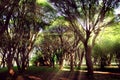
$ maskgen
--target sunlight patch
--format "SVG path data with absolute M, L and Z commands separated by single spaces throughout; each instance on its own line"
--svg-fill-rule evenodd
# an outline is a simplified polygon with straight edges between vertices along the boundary
M 47 0 L 36 0 L 36 3 L 42 6 L 46 7 L 50 7 L 49 2 L 48 4 Z
M 45 0 L 38 0 L 35 2 L 40 3 L 45 3 L 47 1 Z

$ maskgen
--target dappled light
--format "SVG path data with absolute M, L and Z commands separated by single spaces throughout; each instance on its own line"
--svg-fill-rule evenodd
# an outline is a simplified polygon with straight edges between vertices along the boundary
M 94 73 L 101 74 L 105 74 L 112 75 L 116 75 L 120 76 L 120 73 L 116 73 L 108 72 L 98 71 L 94 71 Z
M 0 80 L 107 80 L 120 80 L 120 0 L 1 0 L 0 3 Z
M 39 80 L 43 80 L 41 78 L 33 76 L 29 76 L 30 79 Z

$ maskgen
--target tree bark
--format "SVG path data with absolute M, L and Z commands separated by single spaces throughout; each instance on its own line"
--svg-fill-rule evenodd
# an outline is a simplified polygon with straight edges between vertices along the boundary
M 70 60 L 71 58 L 70 63 L 70 71 L 74 71 L 73 64 L 73 55 L 74 54 L 70 53 Z
M 8 58 L 7 63 L 8 72 L 12 77 L 14 75 L 13 64 L 12 63 L 12 59 L 10 58 Z
M 81 55 L 79 51 L 78 53 L 79 57 L 79 60 L 78 69 L 82 68 L 81 67 L 81 66 L 83 59 L 84 55 L 84 51 L 82 51 Z
M 91 47 L 87 45 L 86 47 L 85 45 L 85 58 L 87 67 L 88 73 L 88 75 L 93 75 L 93 65 L 91 55 L 92 51 Z
M 59 64 L 61 70 L 63 66 L 63 60 L 62 57 L 59 61 Z

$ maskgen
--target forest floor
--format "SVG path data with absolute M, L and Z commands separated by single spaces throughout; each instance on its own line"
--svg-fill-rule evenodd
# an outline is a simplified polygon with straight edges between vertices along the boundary
M 102 70 L 98 70 L 94 71 L 94 73 L 93 77 L 87 75 L 87 71 L 85 70 L 79 70 L 71 72 L 67 70 L 54 70 L 56 71 L 50 70 L 50 69 L 46 67 L 47 69 L 46 71 L 44 67 L 44 69 L 39 69 L 39 70 L 34 68 L 34 67 L 30 69 L 29 70 L 22 74 L 16 74 L 15 77 L 14 75 L 12 79 L 8 79 L 8 77 L 7 72 L 0 72 L 0 80 L 120 80 L 120 74 L 118 70 L 110 69 L 112 71 L 106 70 L 107 69 L 100 71 Z

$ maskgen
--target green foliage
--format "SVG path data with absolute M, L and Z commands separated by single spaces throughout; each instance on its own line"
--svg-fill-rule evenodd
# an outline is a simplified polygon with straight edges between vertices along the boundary
M 103 38 L 100 42 L 96 43 L 96 44 L 93 49 L 93 54 L 97 56 L 100 56 L 112 53 L 113 51 L 113 41 L 109 39 L 105 38 L 104 40 Z
M 0 73 L 7 72 L 7 68 L 5 67 L 6 68 L 1 68 L 0 71 Z
M 115 41 L 117 42 L 115 42 L 113 50 L 114 50 L 114 54 L 116 63 L 120 69 L 120 44 L 119 40 L 119 39 Z
M 36 0 L 36 3 L 40 5 L 40 6 L 47 7 L 52 10 L 53 8 L 51 6 L 47 1 L 48 0 Z
M 120 36 L 119 38 L 120 34 L 119 35 L 120 31 L 119 23 L 113 23 L 116 25 L 112 25 L 104 29 L 104 31 L 99 35 L 97 39 L 96 44 L 93 49 L 93 57 L 96 59 L 100 59 L 98 60 L 99 62 L 101 57 L 103 61 L 103 57 L 105 60 L 104 61 L 106 62 L 111 60 L 112 58 L 112 62 L 113 61 L 117 59 L 117 64 L 120 57 L 119 53 L 120 55 L 119 49 L 120 51 L 120 41 L 119 43 Z M 115 57 L 113 59 L 113 56 L 117 56 Z
M 65 26 L 69 24 L 68 23 L 63 16 L 58 16 L 60 17 L 56 17 L 54 21 L 51 22 L 51 25 L 45 30 L 49 31 L 55 28 L 62 26 L 63 27 L 67 27 Z
M 120 30 L 119 23 L 113 23 L 116 25 L 112 25 L 103 29 L 102 30 L 100 34 L 97 39 L 96 43 L 97 43 L 95 46 L 93 51 L 97 51 L 101 53 L 114 53 L 114 49 L 115 47 L 113 46 L 119 43 L 120 36 L 119 38 L 120 34 Z M 103 52 L 100 52 L 101 51 Z
M 114 45 L 114 53 L 119 54 L 120 54 L 120 44 L 119 39 L 117 40 L 116 41 Z M 119 55 L 119 57 L 120 57 L 120 56 Z
M 100 45 L 96 44 L 93 49 L 93 52 L 92 53 L 94 57 L 95 57 L 101 54 L 102 53 L 102 49 L 101 49 Z
M 0 49 L 2 53 L 1 54 L 3 62 L 10 67 L 11 67 L 13 59 L 14 60 L 16 61 L 18 69 L 21 70 L 21 68 L 25 69 L 25 67 L 28 67 L 29 61 L 29 56 L 36 45 L 41 40 L 37 40 L 39 41 L 35 43 L 35 42 L 40 34 L 40 30 L 44 28 L 47 24 L 45 21 L 47 14 L 45 17 L 45 12 L 49 13 L 50 9 L 49 11 L 46 10 L 48 6 L 47 7 L 39 5 L 36 2 L 36 0 L 12 0 L 14 1 L 9 0 L 9 2 L 7 1 L 8 2 L 2 1 L 3 5 L 0 4 L 0 8 L 1 10 L 0 13 L 0 33 L 3 33 L 0 36 Z M 8 64 L 10 63 L 11 65 L 8 65 Z M 1 9 L 2 7 L 4 8 L 2 9 Z M 51 12 L 52 14 L 52 11 Z
M 35 48 L 35 53 L 31 55 L 33 55 L 33 56 L 30 61 L 32 65 L 36 65 L 37 61 L 38 63 L 41 57 L 42 59 L 43 55 L 42 52 L 38 50 Z
M 106 37 L 113 40 L 114 41 L 118 39 L 120 39 L 119 34 L 120 36 L 120 26 L 119 28 L 120 24 L 119 22 L 117 22 L 113 23 L 112 25 L 110 25 L 103 30 L 102 34 L 100 34 L 103 38 Z M 102 35 L 103 34 L 105 35 Z
M 57 68 L 46 67 L 42 66 L 38 67 L 34 66 L 30 66 L 27 70 L 29 72 L 36 73 L 41 71 L 48 72 L 56 71 L 56 72 L 60 70 Z

